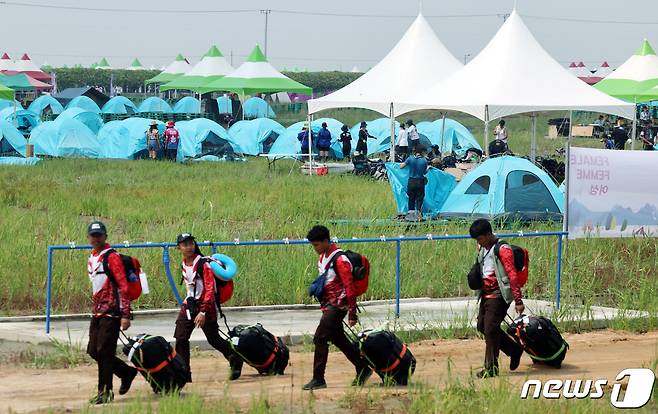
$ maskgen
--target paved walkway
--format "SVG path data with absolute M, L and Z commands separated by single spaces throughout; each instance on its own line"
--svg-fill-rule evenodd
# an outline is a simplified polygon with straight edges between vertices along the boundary
M 477 304 L 474 298 L 436 299 L 421 298 L 401 300 L 400 318 L 396 320 L 394 301 L 376 301 L 363 303 L 360 318 L 364 329 L 397 326 L 397 330 L 418 330 L 438 328 L 453 328 L 474 327 L 476 322 Z M 230 326 L 259 323 L 275 335 L 283 337 L 290 343 L 298 343 L 314 333 L 320 314 L 318 306 L 308 305 L 290 305 L 284 306 L 229 307 L 225 311 Z M 48 343 L 50 339 L 45 333 L 45 318 L 41 316 L 0 318 L 0 340 L 38 344 Z M 178 310 L 156 310 L 137 313 L 128 334 L 146 333 L 162 336 L 173 342 L 174 323 Z M 51 321 L 51 337 L 60 341 L 71 342 L 82 347 L 86 346 L 89 320 L 87 315 L 62 315 L 54 317 Z M 620 315 L 618 309 L 594 306 L 587 313 L 580 309 L 573 308 L 566 312 L 560 311 L 562 320 L 591 320 L 596 327 L 605 327 L 607 321 Z M 554 317 L 555 309 L 552 302 L 532 300 L 526 300 L 527 313 Z M 205 349 L 208 345 L 201 330 L 196 329 L 191 338 L 192 345 Z M 623 316 L 631 318 L 647 316 L 642 312 L 626 311 Z M 513 306 L 508 313 L 513 314 Z

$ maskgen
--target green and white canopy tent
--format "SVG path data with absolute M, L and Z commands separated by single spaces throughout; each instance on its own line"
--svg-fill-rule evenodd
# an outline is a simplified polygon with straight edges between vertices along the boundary
M 95 67 L 97 69 L 105 69 L 110 70 L 108 69 L 113 69 L 110 65 L 106 58 L 103 57 L 97 64 Z
M 175 79 L 183 75 L 190 70 L 191 66 L 187 61 L 182 54 L 178 54 L 175 60 L 166 67 L 164 69 L 161 73 L 152 78 L 145 81 L 146 84 L 161 84 L 173 81 Z
M 135 58 L 132 62 L 130 66 L 125 69 L 129 70 L 134 71 L 142 70 L 146 70 L 146 69 L 139 60 L 138 58 Z
M 0 85 L 0 99 L 12 100 L 12 102 L 15 98 L 15 91 L 1 84 Z
M 309 95 L 312 93 L 312 89 L 285 76 L 276 69 L 269 63 L 259 47 L 255 46 L 248 58 L 238 69 L 224 77 L 214 81 L 202 87 L 200 91 L 204 93 L 218 91 L 226 91 L 235 92 L 242 96 L 258 93 L 289 92 L 301 93 Z
M 598 83 L 594 87 L 612 96 L 631 102 L 643 102 L 658 99 L 658 94 L 652 96 L 649 92 L 654 86 L 658 85 L 658 57 L 646 38 L 638 50 L 624 63 Z
M 203 92 L 203 88 L 210 83 L 219 79 L 231 73 L 234 69 L 220 52 L 217 47 L 213 45 L 202 59 L 191 69 L 183 75 L 161 86 L 159 90 L 163 91 L 176 89 L 183 90 L 190 90 L 196 92 Z

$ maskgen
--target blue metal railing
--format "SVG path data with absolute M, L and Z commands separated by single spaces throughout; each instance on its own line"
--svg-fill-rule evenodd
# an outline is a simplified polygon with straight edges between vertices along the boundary
M 395 314 L 398 318 L 400 314 L 401 282 L 401 246 L 403 242 L 437 241 L 452 240 L 470 240 L 470 235 L 446 235 L 440 236 L 429 234 L 423 236 L 409 236 L 387 237 L 382 235 L 378 238 L 370 238 L 332 239 L 333 242 L 342 244 L 357 243 L 396 243 L 396 291 Z M 556 280 L 556 307 L 560 309 L 560 298 L 563 239 L 569 233 L 561 232 L 541 232 L 498 234 L 500 238 L 536 237 L 557 237 Z M 178 303 L 183 303 L 176 285 L 170 267 L 170 259 L 169 248 L 177 247 L 175 243 L 143 243 L 133 244 L 125 243 L 112 245 L 116 249 L 131 248 L 139 249 L 158 248 L 163 249 L 162 260 L 169 285 Z M 291 240 L 287 238 L 280 240 L 264 240 L 242 241 L 235 239 L 231 241 L 221 241 L 215 242 L 209 241 L 197 242 L 200 247 L 211 247 L 213 254 L 217 252 L 217 247 L 238 246 L 263 246 L 304 245 L 311 243 L 307 240 Z M 50 325 L 52 301 L 53 253 L 59 250 L 84 250 L 91 249 L 91 245 L 76 245 L 72 243 L 68 245 L 48 246 L 48 264 L 46 310 L 46 333 L 50 334 Z

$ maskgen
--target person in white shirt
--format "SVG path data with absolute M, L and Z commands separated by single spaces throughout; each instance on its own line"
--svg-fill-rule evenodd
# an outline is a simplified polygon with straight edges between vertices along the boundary
M 408 135 L 406 126 L 403 122 L 400 126 L 397 145 L 395 147 L 395 151 L 403 161 L 409 154 Z
M 496 140 L 500 140 L 507 144 L 508 138 L 508 132 L 506 127 L 505 126 L 505 121 L 501 119 L 499 123 L 496 127 L 494 131 L 494 135 Z

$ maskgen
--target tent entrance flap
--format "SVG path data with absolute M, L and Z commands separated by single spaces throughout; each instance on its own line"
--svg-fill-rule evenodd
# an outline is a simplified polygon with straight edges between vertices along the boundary
M 202 143 L 201 148 L 201 152 L 200 156 L 213 155 L 221 157 L 222 156 L 234 156 L 235 154 L 233 148 L 230 143 L 213 132 L 209 131 L 205 139 Z

